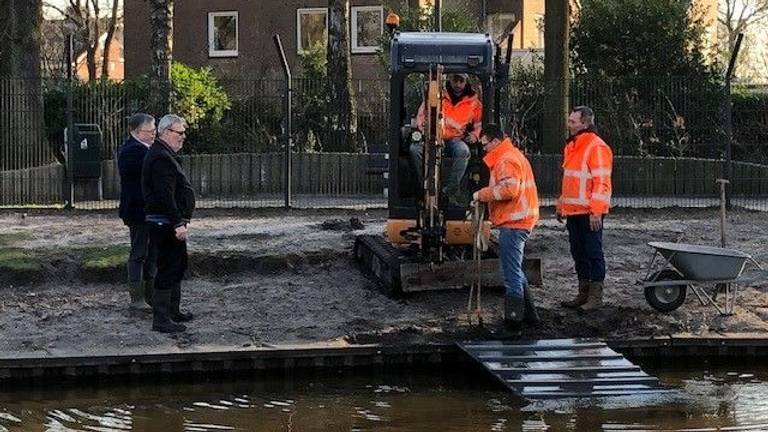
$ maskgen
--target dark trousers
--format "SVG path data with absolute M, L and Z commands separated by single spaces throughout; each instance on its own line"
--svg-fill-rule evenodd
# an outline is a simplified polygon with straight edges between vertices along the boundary
M 159 290 L 168 290 L 181 283 L 188 264 L 187 244 L 183 241 L 179 241 L 175 236 L 175 230 L 169 225 L 152 224 L 152 241 L 156 244 L 158 256 L 157 257 L 157 274 L 155 278 L 155 288 Z
M 128 262 L 128 271 L 129 281 L 136 282 L 154 278 L 157 270 L 156 264 L 157 254 L 156 246 L 151 240 L 151 228 L 149 224 L 145 223 L 131 223 L 129 226 L 130 240 L 131 245 Z
M 601 282 L 605 280 L 606 268 L 603 250 L 603 230 L 593 231 L 590 227 L 589 215 L 577 215 L 575 216 L 568 216 L 566 225 L 568 230 L 571 254 L 575 263 L 576 272 L 580 280 L 586 280 L 596 282 Z

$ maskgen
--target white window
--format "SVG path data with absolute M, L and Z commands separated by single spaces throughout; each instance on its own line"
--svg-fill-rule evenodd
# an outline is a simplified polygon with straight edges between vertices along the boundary
M 375 53 L 379 48 L 380 39 L 383 32 L 383 6 L 361 6 L 361 7 L 351 7 L 351 49 L 353 53 Z
M 509 30 L 513 35 L 515 32 L 515 27 L 517 27 L 516 18 L 515 14 L 509 13 L 494 13 L 488 15 L 486 21 L 486 29 L 489 34 L 495 43 L 499 43 L 503 54 L 505 52 L 508 42 L 508 35 L 504 38 L 505 30 Z M 503 36 L 504 40 L 500 40 Z
M 316 46 L 327 44 L 328 32 L 328 13 L 326 8 L 306 8 L 304 9 L 297 9 L 297 49 L 300 53 Z
M 208 35 L 209 57 L 238 57 L 238 11 L 228 11 L 226 12 L 214 12 L 208 13 Z

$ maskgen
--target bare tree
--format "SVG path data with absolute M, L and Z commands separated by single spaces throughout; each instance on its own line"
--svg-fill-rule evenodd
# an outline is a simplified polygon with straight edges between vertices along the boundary
M 355 102 L 352 87 L 350 44 L 348 21 L 350 10 L 350 0 L 328 0 L 329 16 L 327 55 L 327 63 L 329 82 L 329 93 L 331 128 L 335 133 L 335 139 L 330 139 L 324 149 L 334 151 L 360 151 L 357 136 L 357 118 Z
M 45 2 L 45 7 L 57 11 L 76 29 L 75 37 L 84 47 L 86 54 L 86 62 L 89 81 L 95 81 L 100 75 L 102 79 L 108 79 L 108 67 L 110 59 L 109 49 L 121 18 L 118 6 L 119 0 L 67 0 L 67 6 L 63 8 L 49 2 Z M 104 14 L 102 7 L 109 4 L 109 14 Z M 104 33 L 106 35 L 102 47 L 100 39 Z M 98 59 L 99 50 L 101 50 L 102 58 Z
M 152 32 L 151 41 L 152 68 L 151 75 L 153 106 L 156 114 L 161 115 L 170 112 L 171 71 L 173 39 L 173 22 L 174 0 L 148 0 L 151 7 L 150 15 Z
M 754 73 L 753 68 L 748 65 L 750 56 L 749 49 L 756 39 L 756 27 L 768 23 L 768 0 L 721 0 L 718 12 L 718 33 L 720 49 L 724 64 L 728 61 L 733 51 L 738 34 L 744 32 L 745 38 L 740 55 L 737 69 L 742 71 L 742 76 Z

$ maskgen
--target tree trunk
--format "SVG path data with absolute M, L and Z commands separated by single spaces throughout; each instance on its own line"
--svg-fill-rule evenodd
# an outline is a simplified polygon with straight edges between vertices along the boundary
M 348 20 L 350 8 L 349 0 L 329 0 L 328 35 L 327 57 L 329 101 L 330 131 L 332 136 L 327 139 L 323 147 L 326 151 L 358 152 L 363 150 L 357 135 L 357 115 L 352 85 L 350 45 L 348 26 Z
M 102 71 L 101 76 L 102 80 L 107 80 L 109 77 L 109 73 L 110 51 L 111 45 L 117 25 L 118 11 L 118 0 L 113 0 L 110 19 L 106 36 L 102 52 Z
M 544 71 L 545 90 L 542 153 L 549 154 L 560 153 L 563 141 L 567 137 L 566 126 L 566 121 L 569 110 L 570 69 L 569 54 L 569 2 L 558 0 L 546 0 L 545 7 L 545 48 Z
M 171 108 L 170 100 L 171 84 L 171 71 L 173 40 L 173 20 L 174 0 L 149 0 L 151 7 L 151 25 L 152 29 L 151 44 L 152 65 L 151 76 L 151 102 L 155 116 L 161 116 L 170 112 Z
M 40 51 L 42 23 L 42 0 L 0 0 L 0 114 L 0 170 L 35 166 L 50 160 L 44 137 L 43 106 L 40 72 Z

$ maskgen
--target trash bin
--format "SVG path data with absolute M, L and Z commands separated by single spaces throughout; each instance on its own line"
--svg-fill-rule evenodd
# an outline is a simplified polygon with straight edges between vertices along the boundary
M 70 164 L 71 174 L 73 179 L 98 179 L 102 176 L 101 168 L 103 141 L 103 135 L 100 127 L 96 124 L 75 124 L 73 130 L 73 141 L 69 144 L 68 153 L 68 157 Z

